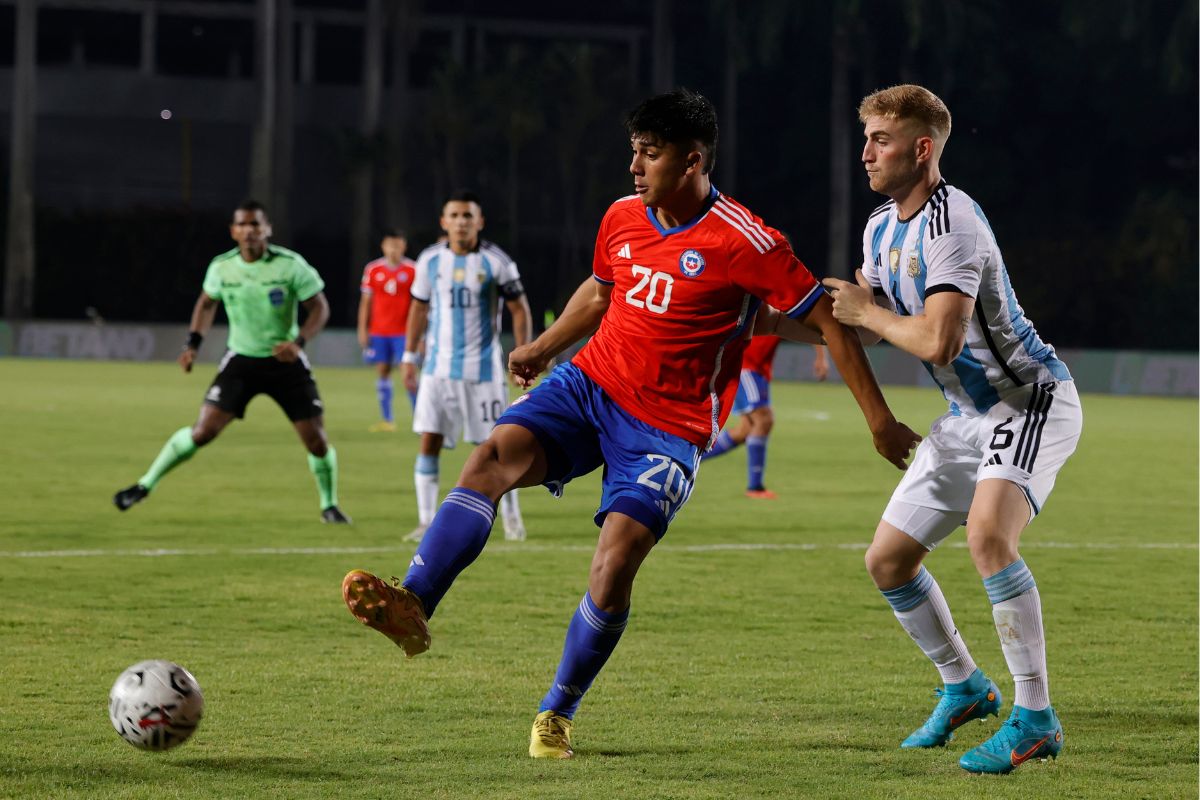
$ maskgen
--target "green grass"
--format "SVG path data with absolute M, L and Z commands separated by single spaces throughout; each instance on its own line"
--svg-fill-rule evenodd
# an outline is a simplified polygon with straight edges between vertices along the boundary
M 172 431 L 194 419 L 209 372 L 185 376 L 168 364 L 41 362 L 0 359 L 0 433 L 5 479 L 0 521 L 0 797 L 109 798 L 458 798 L 826 798 L 1180 798 L 1197 796 L 1197 402 L 1087 395 L 1083 441 L 1021 549 L 1038 581 L 1046 612 L 1052 695 L 1067 731 L 1063 755 L 1000 778 L 966 775 L 956 758 L 995 729 L 996 720 L 967 725 L 945 751 L 901 752 L 896 745 L 930 710 L 937 675 L 907 638 L 863 571 L 862 553 L 899 473 L 874 455 L 862 421 L 843 387 L 779 384 L 767 482 L 784 496 L 775 503 L 743 499 L 744 456 L 738 452 L 704 465 L 696 493 L 639 577 L 628 632 L 576 717 L 576 761 L 548 764 L 525 756 L 529 724 L 555 669 L 566 624 L 583 590 L 596 532 L 590 521 L 600 485 L 595 475 L 572 484 L 560 501 L 537 489 L 521 494 L 530 539 L 523 546 L 494 541 L 450 592 L 434 620 L 434 649 L 414 661 L 351 618 L 340 601 L 340 578 L 353 566 L 402 576 L 410 550 L 399 538 L 415 524 L 411 477 L 415 436 L 367 434 L 375 413 L 372 374 L 366 370 L 319 369 L 330 434 L 340 454 L 342 507 L 356 519 L 353 528 L 322 526 L 302 448 L 282 415 L 266 397 L 253 402 L 247 419 L 165 479 L 151 499 L 124 515 L 112 509 L 110 495 L 139 476 Z M 176 659 L 196 675 L 206 693 L 206 718 L 191 742 L 164 755 L 138 751 L 119 741 L 106 720 L 107 691 L 124 666 L 146 658 Z M 1012 696 L 982 587 L 958 533 L 929 559 L 978 662 Z M 934 390 L 892 389 L 887 393 L 899 415 L 921 431 L 943 406 Z M 462 448 L 442 458 L 443 491 L 451 486 L 466 452 Z M 761 544 L 769 549 L 710 547 Z

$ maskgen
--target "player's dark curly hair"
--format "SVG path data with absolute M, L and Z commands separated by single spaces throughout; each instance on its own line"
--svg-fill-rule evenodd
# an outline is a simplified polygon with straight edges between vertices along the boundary
M 671 143 L 690 147 L 693 142 L 699 142 L 704 151 L 705 158 L 703 172 L 708 174 L 714 166 L 718 139 L 718 127 L 716 111 L 712 103 L 702 95 L 686 88 L 679 88 L 667 93 L 654 96 L 644 101 L 627 114 L 625 125 L 629 137 L 648 137 L 664 143 Z
M 451 192 L 444 200 L 442 204 L 442 208 L 450 202 L 463 202 L 474 203 L 482 209 L 482 203 L 479 197 L 473 190 L 466 188 L 460 188 Z

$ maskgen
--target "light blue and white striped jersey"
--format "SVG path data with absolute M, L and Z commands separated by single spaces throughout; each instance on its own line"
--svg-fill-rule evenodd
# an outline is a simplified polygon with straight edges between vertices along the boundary
M 430 304 L 425 343 L 424 373 L 438 377 L 479 382 L 504 382 L 507 373 L 502 364 L 502 350 L 499 340 L 501 316 L 501 287 L 518 282 L 519 274 L 515 263 L 504 251 L 489 242 L 481 241 L 478 249 L 465 255 L 456 255 L 445 242 L 427 248 L 419 255 L 411 291 L 413 298 Z
M 1070 373 L 1049 344 L 1042 341 L 1016 299 L 998 244 L 982 209 L 970 196 L 943 181 L 913 218 L 900 221 L 894 200 L 874 210 L 864 230 L 862 270 L 878 296 L 881 292 L 898 315 L 916 315 L 924 312 L 926 297 L 941 291 L 954 291 L 975 298 L 975 306 L 962 352 L 945 368 L 922 362 L 949 401 L 952 414 L 968 416 L 979 416 L 1017 388 L 1027 384 L 1071 379 Z

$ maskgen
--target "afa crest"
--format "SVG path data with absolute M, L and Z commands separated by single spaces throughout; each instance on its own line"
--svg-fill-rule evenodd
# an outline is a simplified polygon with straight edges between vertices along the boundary
M 889 259 L 890 269 L 893 274 L 897 273 L 899 265 L 901 252 L 900 248 L 891 248 L 889 251 Z
M 687 277 L 692 278 L 699 276 L 705 268 L 706 262 L 703 256 L 697 251 L 693 249 L 687 249 L 679 256 L 679 268 L 682 274 Z
M 910 278 L 915 278 L 919 275 L 921 270 L 918 255 L 914 253 L 910 255 L 907 270 L 907 276 Z

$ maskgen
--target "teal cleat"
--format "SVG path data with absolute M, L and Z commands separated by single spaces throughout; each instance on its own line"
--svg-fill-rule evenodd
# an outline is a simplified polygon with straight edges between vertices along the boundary
M 997 685 L 977 671 L 976 675 L 987 684 L 982 691 L 961 693 L 940 689 L 934 691 L 940 699 L 927 721 L 902 742 L 901 748 L 928 748 L 945 746 L 953 737 L 953 731 L 967 722 L 998 714 L 1002 699 Z
M 1061 725 L 1052 708 L 1041 711 L 1031 711 L 1015 705 L 1009 718 L 991 738 L 963 755 L 959 762 L 960 767 L 974 773 L 1005 774 L 1031 758 L 1056 758 L 1063 745 L 1063 733 Z

